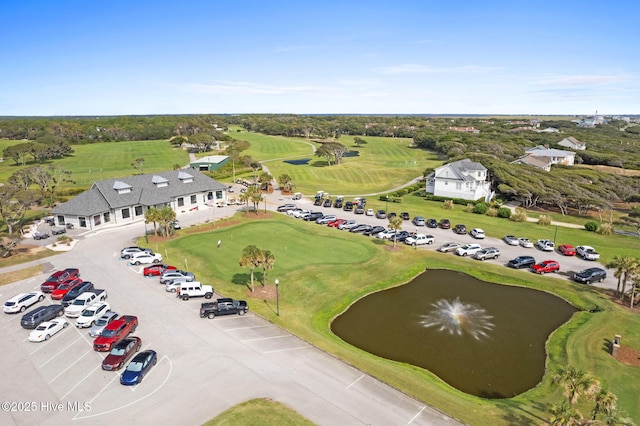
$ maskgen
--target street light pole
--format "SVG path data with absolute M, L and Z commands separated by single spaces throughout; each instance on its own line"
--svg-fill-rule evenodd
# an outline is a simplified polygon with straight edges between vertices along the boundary
M 276 291 L 276 315 L 279 316 L 279 281 L 276 277 L 275 281 Z
M 385 200 L 386 200 L 385 203 L 385 215 L 388 214 L 388 199 L 389 199 L 388 195 L 386 195 Z

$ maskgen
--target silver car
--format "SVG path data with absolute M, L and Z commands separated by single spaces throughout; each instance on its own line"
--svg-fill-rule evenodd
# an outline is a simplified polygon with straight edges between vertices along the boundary
M 117 312 L 108 311 L 99 318 L 91 328 L 89 331 L 89 335 L 92 337 L 100 336 L 104 328 L 112 321 L 116 319 L 120 316 Z
M 177 278 L 186 278 L 187 281 L 194 281 L 195 277 L 193 273 L 185 271 L 179 270 L 170 270 L 163 273 L 160 278 L 160 283 L 165 284 L 170 281 Z

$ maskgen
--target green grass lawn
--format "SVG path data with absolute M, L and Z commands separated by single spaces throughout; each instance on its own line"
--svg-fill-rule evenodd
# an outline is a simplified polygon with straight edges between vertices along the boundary
M 268 399 L 260 399 L 250 400 L 229 409 L 210 421 L 204 424 L 204 426 L 235 426 L 239 425 L 248 426 L 263 426 L 267 425 L 290 426 L 294 426 L 298 425 L 307 426 L 314 425 L 314 423 L 301 416 L 300 414 L 281 403 Z
M 46 164 L 60 165 L 72 172 L 71 178 L 75 181 L 75 186 L 87 188 L 95 181 L 100 180 L 131 175 L 138 172 L 130 165 L 136 158 L 144 158 L 143 172 L 148 173 L 171 170 L 174 164 L 185 165 L 189 163 L 189 154 L 184 150 L 173 148 L 168 141 L 158 140 L 154 141 L 141 141 L 98 143 L 72 146 L 74 153 L 70 156 L 60 159 L 49 160 Z M 37 163 L 29 163 L 24 166 L 16 165 L 12 159 L 6 159 L 0 165 L 0 181 L 5 182 L 9 176 L 21 168 L 33 166 Z M 61 188 L 69 188 L 71 184 L 62 184 Z M 0 147 L 5 143 L 19 141 L 3 141 Z
M 635 404 L 640 370 L 617 365 L 603 350 L 604 341 L 622 332 L 626 344 L 640 349 L 640 337 L 631 332 L 640 325 L 640 318 L 613 304 L 598 290 L 547 277 L 536 276 L 500 266 L 483 263 L 481 268 L 467 259 L 430 251 L 416 250 L 403 246 L 393 250 L 390 243 L 338 231 L 322 226 L 293 220 L 282 215 L 274 215 L 271 219 L 255 220 L 248 216 L 238 215 L 238 224 L 199 234 L 187 234 L 187 229 L 177 238 L 160 247 L 162 254 L 166 248 L 170 261 L 184 267 L 181 262 L 186 258 L 190 269 L 203 281 L 213 284 L 216 291 L 226 296 L 248 299 L 251 310 L 384 381 L 467 423 L 476 425 L 517 424 L 539 424 L 548 418 L 548 405 L 562 400 L 561 391 L 550 386 L 550 376 L 557 367 L 566 363 L 588 370 L 602 380 L 620 399 L 620 406 L 635 419 L 640 419 L 640 408 Z M 331 332 L 329 326 L 332 319 L 359 298 L 369 293 L 405 283 L 428 267 L 458 270 L 488 281 L 530 287 L 554 293 L 572 302 L 576 307 L 586 310 L 598 306 L 604 311 L 595 313 L 582 312 L 552 335 L 548 343 L 550 370 L 539 386 L 514 398 L 502 400 L 486 400 L 468 395 L 451 388 L 428 371 L 405 364 L 387 361 L 348 345 Z M 280 316 L 275 315 L 275 301 L 255 300 L 248 296 L 249 271 L 238 266 L 241 250 L 250 244 L 272 251 L 276 258 L 274 269 L 268 272 L 267 285 L 272 285 L 276 277 L 280 283 Z M 219 240 L 224 241 L 219 249 L 212 243 Z M 256 279 L 261 280 L 262 272 L 256 271 Z M 589 411 L 585 402 L 584 415 Z

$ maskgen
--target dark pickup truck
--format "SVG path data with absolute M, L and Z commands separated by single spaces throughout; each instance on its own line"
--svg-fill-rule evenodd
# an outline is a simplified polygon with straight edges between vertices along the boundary
M 243 315 L 248 312 L 248 306 L 246 301 L 242 300 L 237 300 L 229 298 L 221 298 L 213 302 L 201 303 L 200 316 L 202 318 L 207 318 L 212 319 L 219 315 L 227 315 L 234 314 Z
M 138 319 L 136 316 L 128 315 L 123 316 L 110 322 L 103 330 L 100 336 L 95 339 L 93 347 L 95 351 L 104 352 L 111 351 L 112 347 L 125 338 L 131 333 L 135 332 L 138 324 Z

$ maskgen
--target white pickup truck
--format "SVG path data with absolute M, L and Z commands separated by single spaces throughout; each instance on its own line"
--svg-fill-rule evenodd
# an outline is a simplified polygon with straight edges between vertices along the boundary
M 433 244 L 435 240 L 434 236 L 431 235 L 417 234 L 415 236 L 411 236 L 405 239 L 405 244 L 410 245 L 414 245 Z
M 199 282 L 195 281 L 193 282 L 182 282 L 180 286 L 177 291 L 177 297 L 179 297 L 183 300 L 189 300 L 190 297 L 203 297 L 206 299 L 211 299 L 214 293 L 214 288 L 210 285 L 204 285 Z
M 102 301 L 106 300 L 107 296 L 106 290 L 93 289 L 85 292 L 78 296 L 73 302 L 73 303 L 65 308 L 65 315 L 70 318 L 75 318 L 79 317 L 82 311 L 86 308 L 92 305 Z

